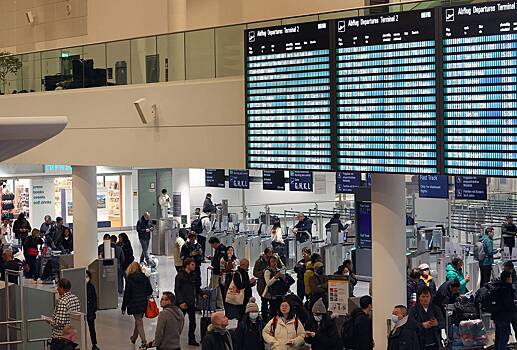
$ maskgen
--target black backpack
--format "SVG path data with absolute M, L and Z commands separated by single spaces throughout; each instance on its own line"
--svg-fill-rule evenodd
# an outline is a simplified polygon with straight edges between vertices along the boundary
M 354 339 L 354 319 L 351 315 L 346 315 L 341 328 L 341 338 L 344 349 L 353 349 L 355 344 Z
M 200 234 L 203 232 L 203 227 L 201 218 L 199 218 L 192 221 L 191 228 L 195 233 Z
M 492 287 L 488 288 L 483 299 L 482 298 L 481 306 L 482 310 L 492 314 L 497 314 L 497 313 L 505 311 L 504 298 L 500 296 L 501 292 L 501 287 L 492 285 Z

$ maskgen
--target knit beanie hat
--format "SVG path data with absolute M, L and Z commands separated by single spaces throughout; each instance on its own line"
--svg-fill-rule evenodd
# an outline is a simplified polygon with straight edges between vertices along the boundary
M 247 313 L 254 312 L 258 313 L 259 311 L 258 305 L 256 303 L 256 299 L 253 297 L 251 297 L 247 305 L 246 306 L 245 312 Z
M 314 304 L 312 308 L 312 313 L 315 314 L 325 314 L 327 313 L 326 308 L 321 298 L 314 303 Z

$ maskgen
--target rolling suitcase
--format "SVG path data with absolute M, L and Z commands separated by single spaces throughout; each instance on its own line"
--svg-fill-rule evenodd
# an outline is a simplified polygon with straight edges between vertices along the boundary
M 203 342 L 207 332 L 207 330 L 211 323 L 211 312 L 207 310 L 203 310 L 200 322 L 200 326 L 201 342 Z
M 217 305 L 217 290 L 210 287 L 209 278 L 209 269 L 207 269 L 207 284 L 205 288 L 201 288 L 200 293 L 197 299 L 197 309 L 202 311 L 213 312 L 216 310 Z

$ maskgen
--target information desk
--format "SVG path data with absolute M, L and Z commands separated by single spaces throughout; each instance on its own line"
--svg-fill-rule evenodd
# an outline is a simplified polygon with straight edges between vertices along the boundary
M 435 15 L 432 10 L 426 10 L 361 17 L 357 17 L 338 20 L 336 25 L 337 105 L 337 170 L 368 172 L 437 174 L 436 84 Z
M 514 2 L 502 1 L 495 3 L 485 3 L 443 9 L 443 57 L 445 173 L 452 175 L 517 176 L 517 14 Z
M 329 23 L 325 21 L 248 30 L 245 35 L 247 45 L 245 49 L 246 103 L 247 169 L 332 170 L 331 144 L 331 115 Z

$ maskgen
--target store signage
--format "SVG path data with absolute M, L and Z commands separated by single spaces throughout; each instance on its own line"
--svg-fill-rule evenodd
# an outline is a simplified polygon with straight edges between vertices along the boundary
M 68 165 L 59 165 L 49 164 L 45 164 L 44 167 L 44 172 L 47 173 L 55 173 L 59 174 L 66 173 L 71 173 L 72 171 L 72 166 Z
M 358 209 L 357 218 L 358 223 L 357 228 L 357 240 L 359 248 L 372 248 L 372 232 L 371 209 L 371 202 L 358 202 L 357 205 L 357 211 Z
M 285 180 L 284 171 L 282 170 L 276 171 L 278 170 L 265 170 L 262 172 L 263 186 L 263 190 L 272 190 L 285 191 Z
M 223 169 L 206 169 L 205 172 L 205 186 L 208 187 L 212 187 L 225 188 L 225 170 Z
M 248 170 L 229 170 L 229 188 L 245 189 L 249 189 L 250 185 L 249 172 Z
M 289 185 L 290 191 L 307 192 L 313 192 L 313 173 L 308 171 L 289 171 Z
M 455 198 L 458 199 L 483 200 L 487 200 L 487 181 L 486 177 L 478 176 L 456 176 L 455 179 Z
M 174 217 L 181 217 L 182 210 L 181 203 L 181 192 L 173 192 L 172 197 L 172 212 Z
M 42 219 L 45 215 L 51 215 L 53 218 L 55 215 L 55 207 L 54 203 L 55 199 L 54 184 L 54 179 L 49 177 L 44 177 L 46 178 L 34 179 L 32 181 L 30 203 L 31 203 L 30 212 L 31 213 L 30 217 L 33 226 L 40 225 L 38 221 Z
M 440 198 L 447 199 L 449 198 L 448 183 L 448 176 L 432 175 L 419 175 L 419 198 Z
M 360 187 L 361 181 L 361 173 L 355 172 L 347 172 L 337 171 L 336 174 L 336 193 L 354 193 L 355 188 Z

